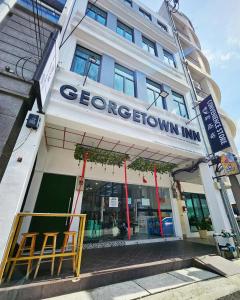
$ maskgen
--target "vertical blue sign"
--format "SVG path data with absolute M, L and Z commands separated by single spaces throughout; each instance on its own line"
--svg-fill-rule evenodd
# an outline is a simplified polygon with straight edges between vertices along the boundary
M 200 112 L 205 128 L 209 141 L 213 154 L 224 149 L 230 147 L 230 144 L 223 126 L 219 115 L 217 110 L 213 99 L 211 95 L 210 95 L 202 101 L 199 105 Z

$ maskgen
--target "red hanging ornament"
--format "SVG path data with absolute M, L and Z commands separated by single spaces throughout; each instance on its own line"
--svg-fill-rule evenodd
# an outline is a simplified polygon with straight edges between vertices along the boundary
M 148 182 L 146 178 L 144 176 L 142 177 L 143 183 L 147 183 Z

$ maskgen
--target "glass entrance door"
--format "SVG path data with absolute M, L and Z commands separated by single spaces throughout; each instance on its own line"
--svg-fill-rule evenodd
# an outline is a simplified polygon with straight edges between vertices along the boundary
M 124 184 L 113 182 L 86 180 L 85 185 L 82 204 L 82 213 L 87 213 L 87 219 L 85 237 L 85 243 L 94 242 L 99 242 L 117 240 L 127 240 L 126 205 Z M 157 205 L 155 197 L 155 187 L 132 185 L 127 186 L 129 195 L 128 202 L 130 217 L 131 239 L 138 239 L 159 238 L 160 234 L 159 221 L 157 213 Z M 174 236 L 174 229 L 169 191 L 167 188 L 160 188 L 159 191 L 161 198 L 161 208 L 164 236 Z

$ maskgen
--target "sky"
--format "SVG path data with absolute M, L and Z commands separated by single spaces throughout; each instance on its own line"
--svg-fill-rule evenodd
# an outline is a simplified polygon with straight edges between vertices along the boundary
M 236 136 L 235 140 L 240 154 L 240 68 L 240 0 L 179 0 L 180 6 L 180 10 L 189 17 L 192 22 L 202 47 L 202 50 L 207 57 L 209 61 L 211 69 L 211 75 L 221 89 L 222 98 L 221 102 L 221 106 L 230 117 L 233 118 L 238 128 L 237 136 Z M 164 0 L 142 0 L 140 1 L 153 10 L 157 12 Z

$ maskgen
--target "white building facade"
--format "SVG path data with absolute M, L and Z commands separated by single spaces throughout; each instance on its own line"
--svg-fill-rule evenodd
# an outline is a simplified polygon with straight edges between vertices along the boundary
M 199 173 L 180 175 L 181 195 L 170 173 L 158 174 L 157 179 L 161 201 L 161 215 L 163 234 L 159 234 L 158 204 L 156 198 L 156 184 L 152 172 L 143 172 L 127 169 L 128 189 L 128 204 L 130 215 L 130 227 L 131 239 L 127 235 L 126 206 L 124 168 L 87 162 L 83 190 L 79 193 L 79 179 L 82 173 L 83 161 L 78 162 L 73 156 L 77 144 L 87 147 L 96 148 L 129 155 L 128 165 L 139 157 L 150 161 L 174 164 L 176 169 L 187 166 L 205 157 L 207 153 L 197 119 L 191 120 L 196 116 L 190 86 L 183 69 L 179 47 L 174 37 L 171 23 L 163 5 L 158 15 L 137 1 L 125 0 L 101 0 L 93 2 L 77 1 L 71 16 L 68 29 L 63 37 L 58 66 L 44 115 L 40 115 L 41 120 L 38 130 L 30 132 L 24 125 L 17 144 L 21 146 L 14 151 L 0 186 L 0 209 L 1 259 L 4 252 L 14 217 L 19 211 L 36 212 L 86 213 L 85 247 L 101 247 L 181 239 L 198 235 L 194 221 L 211 217 L 213 229 L 218 232 L 223 229 L 231 230 L 220 193 L 212 178 L 215 174 L 206 162 L 199 165 Z M 206 94 L 212 94 L 219 108 L 220 100 L 220 91 L 215 82 L 210 78 L 208 61 L 201 52 L 197 37 L 188 21 L 184 16 L 176 14 L 175 19 L 189 34 L 189 39 L 184 42 L 194 48 L 200 63 L 197 67 L 189 61 L 189 65 L 194 81 L 200 80 Z M 236 130 L 233 122 L 219 109 L 234 149 L 233 137 Z M 36 231 L 47 229 L 48 224 L 33 222 L 24 224 L 23 231 Z M 53 230 L 64 231 L 68 224 L 65 220 Z M 167 92 L 164 98 L 158 95 L 163 91 Z M 75 230 L 77 224 L 73 223 L 70 229 Z M 75 26 L 74 32 L 66 39 Z M 230 190 L 229 195 L 233 198 Z

